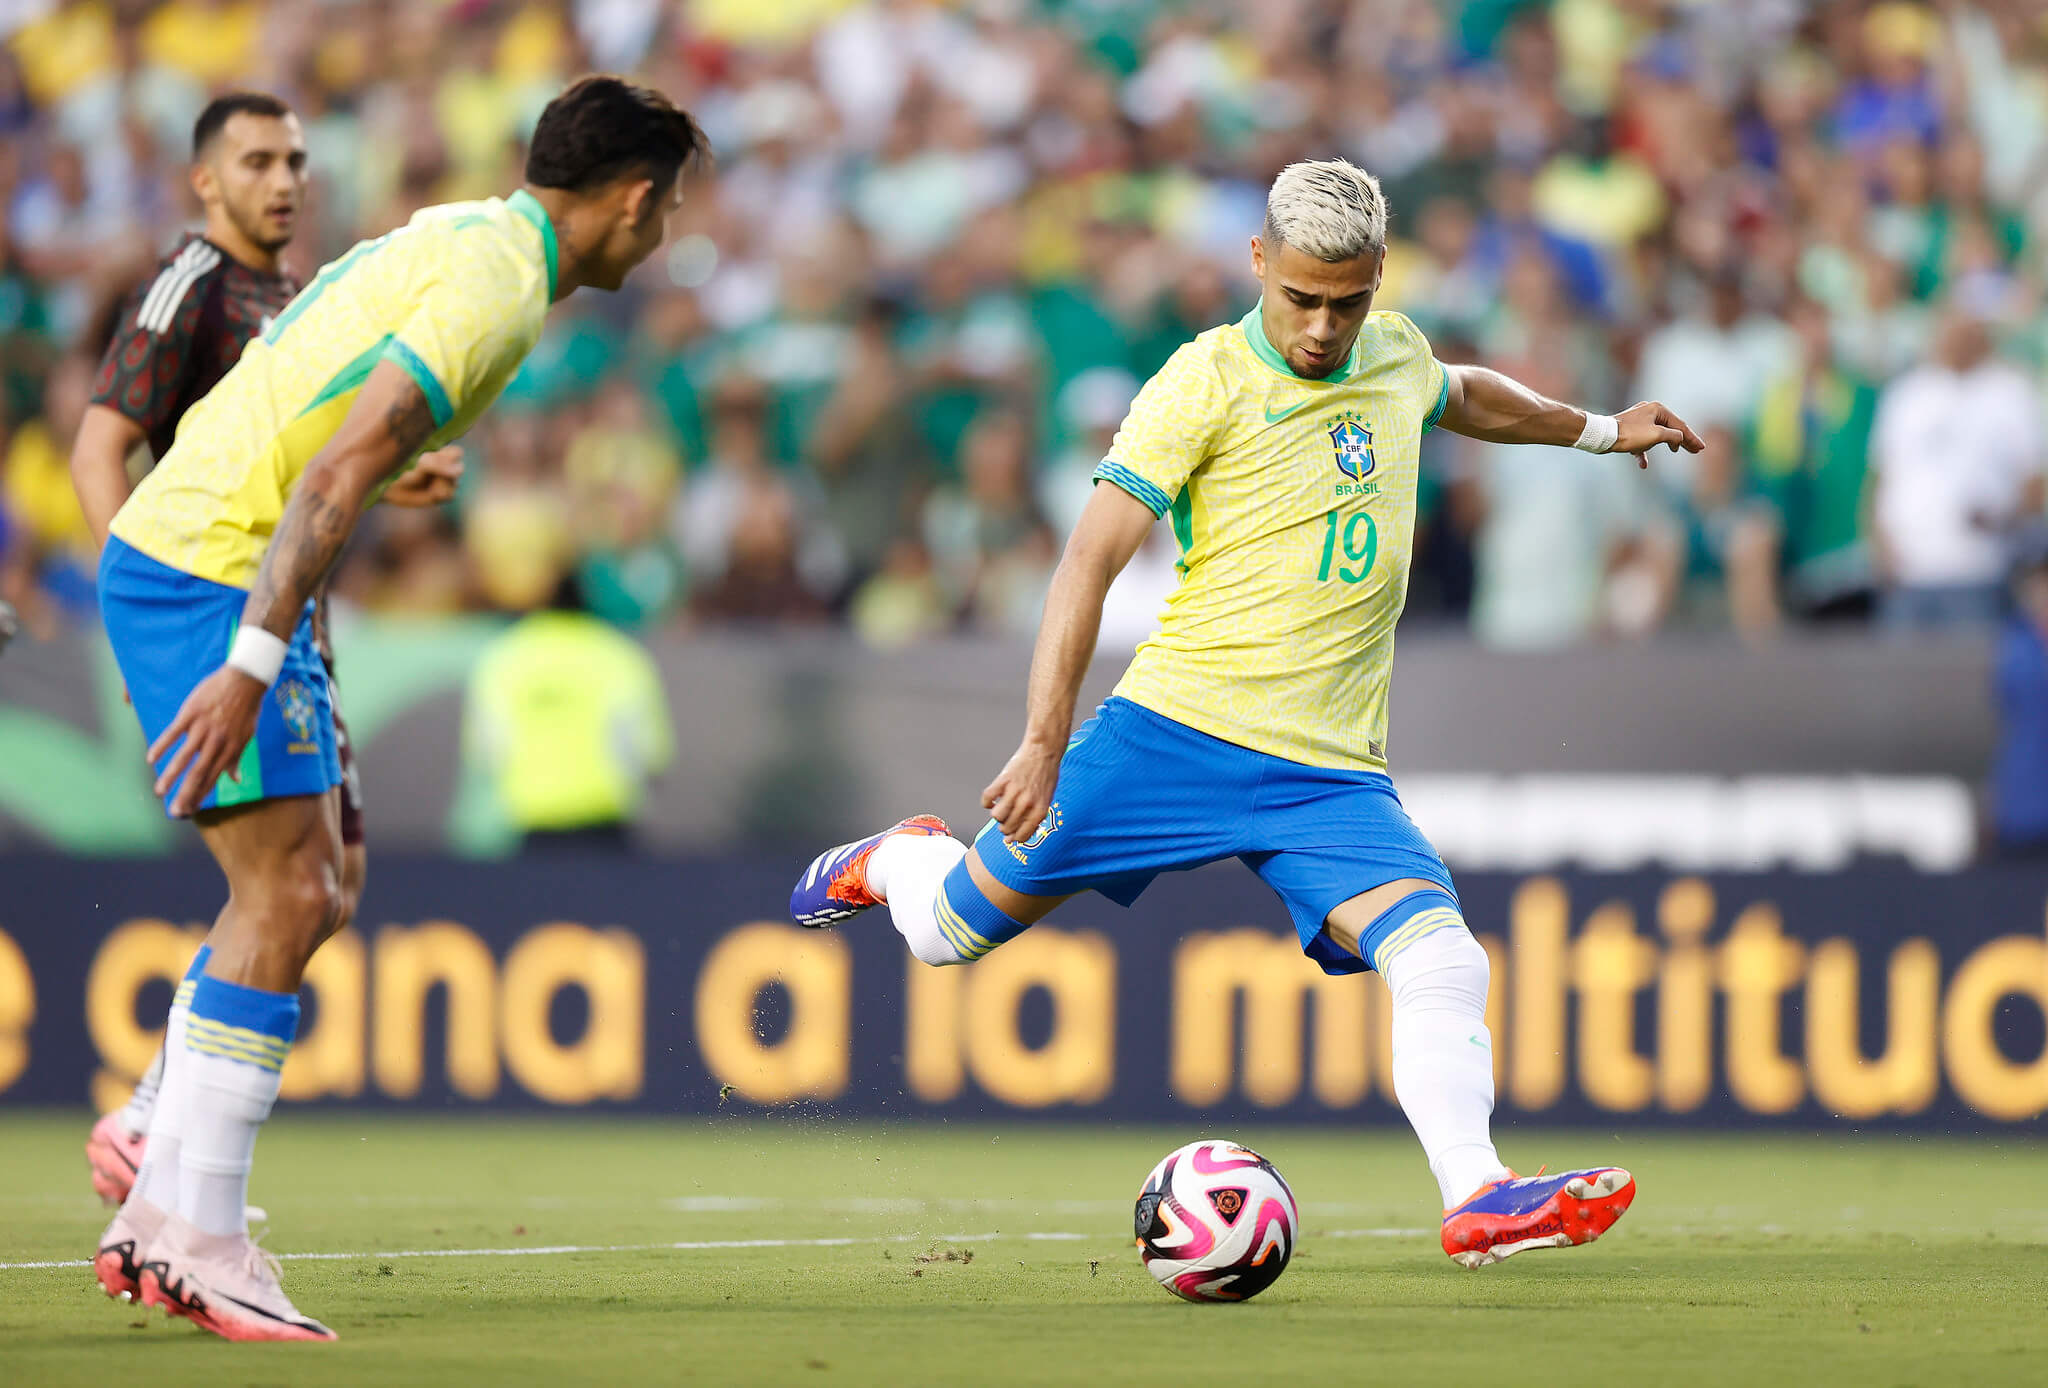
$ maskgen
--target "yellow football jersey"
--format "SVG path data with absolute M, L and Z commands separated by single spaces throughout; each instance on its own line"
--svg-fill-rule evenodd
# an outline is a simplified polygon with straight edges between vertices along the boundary
M 435 427 L 422 452 L 458 439 L 504 388 L 538 339 L 557 280 L 557 247 L 552 227 L 537 200 L 522 190 L 511 197 L 423 208 L 405 227 L 357 245 L 322 271 L 248 347 L 231 372 L 181 420 L 172 448 L 142 481 L 111 523 L 112 534 L 165 565 L 218 583 L 249 588 L 289 496 L 310 460 L 338 429 L 366 379 L 379 362 L 393 362 L 413 376 L 431 406 Z
M 1140 646 L 1116 693 L 1190 727 L 1247 748 L 1306 764 L 1341 769 L 1384 770 L 1388 690 L 1396 625 L 1405 602 L 1415 519 L 1419 440 L 1439 420 L 1448 399 L 1448 376 L 1417 327 L 1397 312 L 1369 314 L 1346 364 L 1323 381 L 1298 378 L 1268 341 L 1256 307 L 1241 322 L 1207 331 L 1180 349 L 1140 392 L 1095 477 L 1123 488 L 1172 525 L 1181 549 L 1181 581 L 1167 602 L 1157 634 Z

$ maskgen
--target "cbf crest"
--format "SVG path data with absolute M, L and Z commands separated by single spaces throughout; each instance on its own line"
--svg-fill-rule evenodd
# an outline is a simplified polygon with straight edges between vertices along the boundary
M 1005 846 L 1020 863 L 1028 863 L 1028 851 L 1036 848 L 1061 827 L 1062 815 L 1056 802 L 1049 809 L 1035 832 L 1021 843 L 1006 843 Z
M 276 688 L 274 696 L 278 703 L 281 715 L 295 740 L 286 749 L 291 752 L 318 750 L 314 735 L 317 711 L 312 692 L 304 683 L 296 679 L 287 679 Z
M 1362 481 L 1375 467 L 1371 428 L 1357 414 L 1348 411 L 1338 417 L 1338 422 L 1327 430 L 1334 449 L 1336 464 L 1341 473 L 1355 481 Z

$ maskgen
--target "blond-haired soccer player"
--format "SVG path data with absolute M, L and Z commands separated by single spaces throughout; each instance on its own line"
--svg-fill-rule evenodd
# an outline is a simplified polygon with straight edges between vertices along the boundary
M 1140 393 L 1110 450 L 1051 587 L 1031 669 L 1024 741 L 982 796 L 993 818 L 969 848 L 928 815 L 820 854 L 792 892 L 791 913 L 802 924 L 826 927 L 882 902 L 917 958 L 939 966 L 979 959 L 1085 889 L 1128 906 L 1157 874 L 1237 856 L 1287 904 L 1306 954 L 1331 974 L 1378 970 L 1392 992 L 1395 1088 L 1442 1191 L 1444 1250 L 1469 1267 L 1529 1249 L 1591 1242 L 1622 1214 L 1636 1189 L 1628 1172 L 1609 1166 L 1521 1179 L 1501 1163 L 1489 1134 L 1493 1092 L 1486 955 L 1468 930 L 1447 868 L 1403 810 L 1385 768 L 1386 705 L 1396 623 L 1406 601 L 1421 435 L 1434 426 L 1494 442 L 1563 445 L 1645 457 L 1658 444 L 1699 452 L 1701 440 L 1661 404 L 1643 403 L 1610 417 L 1547 399 L 1488 369 L 1441 364 L 1408 318 L 1372 308 L 1385 254 L 1386 207 L 1376 180 L 1346 162 L 1292 164 L 1271 186 L 1263 232 L 1249 246 L 1261 302 L 1239 322 L 1209 330 L 1179 350 Z M 1182 552 L 1180 583 L 1111 698 L 1076 732 L 1072 717 L 1108 587 L 1157 520 L 1169 520 Z
M 142 1298 L 233 1340 L 332 1340 L 333 1332 L 292 1307 L 273 1263 L 249 1240 L 243 1213 L 255 1139 L 278 1094 L 280 1070 L 297 1031 L 302 970 L 339 910 L 338 764 L 328 684 L 312 637 L 310 600 L 365 507 L 423 452 L 458 439 L 502 390 L 538 339 L 548 308 L 582 285 L 612 290 L 661 243 L 685 166 L 705 152 L 700 128 L 658 92 L 607 76 L 577 81 L 544 109 L 530 144 L 524 187 L 509 197 L 426 208 L 401 229 L 358 245 L 319 273 L 185 418 L 172 448 L 115 513 L 99 570 L 102 615 L 172 817 L 192 817 L 228 880 L 230 897 L 208 937 L 209 954 L 180 988 L 144 1161 L 130 1195 L 100 1241 L 95 1273 L 110 1295 Z

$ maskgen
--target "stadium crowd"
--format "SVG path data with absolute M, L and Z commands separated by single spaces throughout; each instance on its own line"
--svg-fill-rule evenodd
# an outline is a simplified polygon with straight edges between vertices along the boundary
M 1411 619 L 1468 623 L 1484 641 L 1530 648 L 1678 626 L 1764 635 L 1833 618 L 1911 627 L 1981 623 L 1999 610 L 2010 551 L 2042 507 L 2042 387 L 2048 362 L 2048 12 L 2032 0 L 1804 4 L 1781 0 L 479 0 L 0 0 L 0 589 L 38 634 L 91 613 L 91 554 L 64 463 L 113 310 L 194 211 L 184 180 L 191 120 L 211 92 L 244 85 L 285 95 L 306 122 L 313 189 L 290 260 L 300 275 L 430 203 L 515 188 L 523 133 L 565 75 L 594 67 L 640 73 L 701 117 L 720 162 L 688 195 L 671 243 L 620 296 L 577 295 L 469 445 L 463 494 L 444 512 L 379 509 L 337 580 L 341 597 L 373 611 L 533 610 L 571 573 L 593 611 L 634 629 L 692 622 L 846 623 L 881 645 L 956 629 L 1029 633 L 1062 539 L 1131 394 L 1183 339 L 1242 314 L 1254 295 L 1244 249 L 1272 175 L 1291 159 L 1344 154 L 1384 180 L 1394 226 L 1380 303 L 1413 316 L 1446 359 L 1488 361 L 1552 394 L 1607 408 L 1660 397 L 1703 429 L 1709 451 L 1638 474 L 1623 460 L 1428 438 Z M 1144 627 L 1173 571 L 1165 527 L 1132 573 L 1110 631 Z

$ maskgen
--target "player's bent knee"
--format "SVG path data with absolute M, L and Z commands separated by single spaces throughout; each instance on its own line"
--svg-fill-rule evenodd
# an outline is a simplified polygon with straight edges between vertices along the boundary
M 1027 923 L 1011 917 L 994 905 L 976 882 L 969 865 L 970 853 L 952 868 L 942 882 L 934 903 L 937 928 L 936 937 L 910 940 L 913 952 L 922 962 L 938 966 L 968 963 L 980 958 L 1029 927 Z

